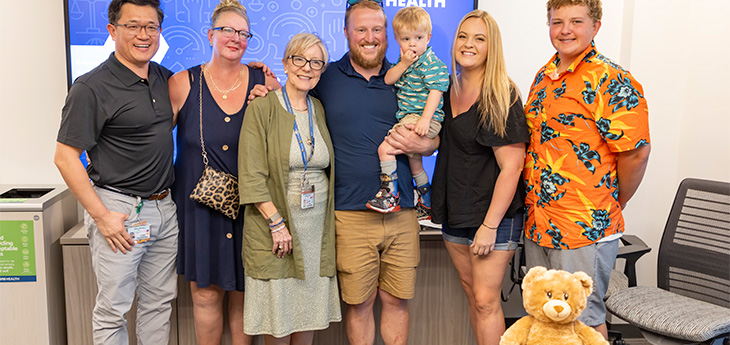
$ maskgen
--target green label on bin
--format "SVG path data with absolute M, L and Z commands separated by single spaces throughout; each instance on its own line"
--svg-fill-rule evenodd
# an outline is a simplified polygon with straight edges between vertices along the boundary
M 28 200 L 29 199 L 21 198 L 3 198 L 5 199 L 0 199 L 0 203 L 22 203 Z
M 36 270 L 33 221 L 27 220 L 20 221 L 0 221 L 0 283 L 5 282 L 36 282 Z

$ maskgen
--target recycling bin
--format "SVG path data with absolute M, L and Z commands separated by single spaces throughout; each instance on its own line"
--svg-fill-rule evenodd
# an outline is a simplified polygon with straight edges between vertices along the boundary
M 65 232 L 78 222 L 78 203 L 65 185 L 24 185 L 18 186 L 0 185 L 0 307 L 0 344 L 66 344 L 66 326 L 62 256 L 60 238 Z

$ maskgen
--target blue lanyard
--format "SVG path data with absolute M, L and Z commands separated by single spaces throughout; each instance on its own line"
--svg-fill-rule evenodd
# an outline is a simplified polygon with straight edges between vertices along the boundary
M 309 129 L 311 141 L 311 152 L 308 158 L 307 156 L 306 149 L 303 142 L 295 117 L 294 126 L 294 133 L 298 141 L 299 145 L 305 172 L 306 172 L 308 163 L 311 159 L 313 155 L 314 151 L 315 143 L 313 125 L 313 107 L 311 99 L 307 96 L 307 102 L 309 125 Z M 288 112 L 294 114 L 285 86 L 281 88 L 284 101 Z

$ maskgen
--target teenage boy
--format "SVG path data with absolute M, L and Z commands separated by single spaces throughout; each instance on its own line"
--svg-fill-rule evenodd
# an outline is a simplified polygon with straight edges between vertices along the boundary
M 619 239 L 624 231 L 623 208 L 636 191 L 644 175 L 650 150 L 647 106 L 642 87 L 630 73 L 598 52 L 593 41 L 601 26 L 602 5 L 600 0 L 549 0 L 547 4 L 550 38 L 557 53 L 538 71 L 525 104 L 525 112 L 531 135 L 523 175 L 526 181 L 526 207 L 527 211 L 525 248 L 528 267 L 541 266 L 573 272 L 582 271 L 592 276 L 594 288 L 580 320 L 608 337 L 605 322 L 606 309 L 603 300 L 617 253 Z

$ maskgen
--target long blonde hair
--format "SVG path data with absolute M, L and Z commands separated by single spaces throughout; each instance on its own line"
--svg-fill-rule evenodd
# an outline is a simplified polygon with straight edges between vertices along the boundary
M 474 10 L 463 17 L 459 23 L 454 38 L 452 49 L 452 71 L 457 74 L 460 68 L 455 59 L 457 39 L 462 25 L 465 21 L 471 18 L 478 18 L 484 21 L 487 28 L 487 55 L 482 86 L 478 100 L 478 108 L 480 115 L 480 124 L 485 128 L 489 126 L 493 128 L 495 134 L 501 137 L 505 137 L 509 109 L 519 98 L 516 85 L 507 74 L 500 31 L 496 22 L 486 11 Z M 455 91 L 459 93 L 459 79 L 454 77 L 452 81 Z

